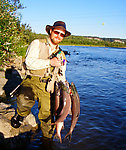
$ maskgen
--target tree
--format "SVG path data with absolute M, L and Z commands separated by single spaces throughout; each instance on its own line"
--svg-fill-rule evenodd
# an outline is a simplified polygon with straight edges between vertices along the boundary
M 19 40 L 20 21 L 20 17 L 17 13 L 18 8 L 19 9 L 23 9 L 24 7 L 20 4 L 20 0 L 1 0 L 0 5 L 0 64 L 4 61 L 8 59 L 9 56 L 10 58 L 10 54 L 12 50 L 15 50 L 15 45 Z

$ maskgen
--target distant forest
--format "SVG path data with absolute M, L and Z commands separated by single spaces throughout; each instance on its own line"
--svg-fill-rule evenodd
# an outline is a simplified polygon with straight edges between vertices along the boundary
M 5 64 L 9 63 L 10 58 L 15 57 L 15 55 L 19 55 L 24 56 L 27 48 L 30 43 L 35 39 L 42 39 L 46 37 L 48 35 L 43 34 L 39 34 L 33 33 L 31 28 L 30 25 L 24 24 L 21 23 L 21 21 L 22 15 L 18 13 L 18 10 L 26 8 L 20 3 L 20 0 L 1 0 L 0 5 L 0 66 L 2 66 Z M 76 36 L 72 35 L 69 37 L 65 37 L 61 44 L 62 45 L 73 45 L 82 46 L 80 45 L 87 46 L 96 46 L 113 47 L 126 48 L 126 39 L 107 38 L 103 38 L 86 36 Z
M 71 35 L 73 36 L 68 37 L 63 40 L 62 44 L 67 45 L 78 45 L 82 46 L 80 45 L 87 46 L 97 46 L 108 47 L 112 47 L 123 48 L 125 47 L 126 49 L 126 39 L 112 38 L 101 38 L 97 37 L 85 36 L 77 36 Z

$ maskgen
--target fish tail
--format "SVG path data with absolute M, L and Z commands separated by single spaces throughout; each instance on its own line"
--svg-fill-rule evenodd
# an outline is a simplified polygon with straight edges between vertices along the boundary
M 67 138 L 69 141 L 70 142 L 71 142 L 71 138 L 72 134 L 71 133 L 67 133 L 65 137 L 64 138 L 64 142 Z
M 62 143 L 62 139 L 60 134 L 59 136 L 57 133 L 54 135 L 54 139 L 56 139 L 61 143 Z

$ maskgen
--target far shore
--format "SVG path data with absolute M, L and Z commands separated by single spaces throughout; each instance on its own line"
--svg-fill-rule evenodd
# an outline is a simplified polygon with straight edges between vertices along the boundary
M 122 48 L 126 49 L 126 47 L 109 47 L 97 45 L 82 45 L 78 44 L 74 45 L 70 44 L 68 45 L 64 44 L 60 44 L 60 46 L 79 46 L 92 47 L 98 47 L 111 48 Z

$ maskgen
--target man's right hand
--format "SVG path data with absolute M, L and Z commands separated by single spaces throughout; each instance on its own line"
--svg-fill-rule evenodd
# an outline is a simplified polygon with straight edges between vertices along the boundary
M 51 59 L 50 58 L 50 62 L 51 66 L 56 66 L 57 67 L 61 66 L 61 61 L 57 59 L 59 58 L 55 57 Z

